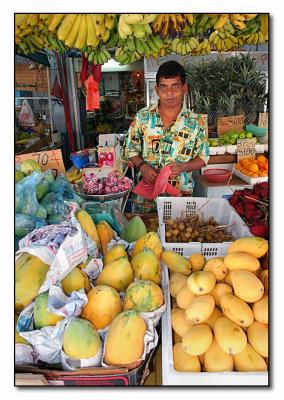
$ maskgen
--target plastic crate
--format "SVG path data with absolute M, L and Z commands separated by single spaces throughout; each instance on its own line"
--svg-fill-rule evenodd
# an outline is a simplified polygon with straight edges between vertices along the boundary
M 162 386 L 175 386 L 173 385 L 181 386 L 269 386 L 268 372 L 193 372 L 178 372 L 174 367 L 172 347 L 173 345 L 172 329 L 171 324 L 171 305 L 169 288 L 168 273 L 167 268 L 164 268 L 165 272 L 162 284 L 164 291 L 167 287 L 167 308 L 162 317 Z M 184 254 L 188 256 L 189 252 Z
M 233 173 L 244 181 L 250 184 L 251 185 L 253 185 L 257 183 L 268 182 L 268 177 L 261 177 L 253 178 L 249 176 L 244 174 L 238 170 L 236 168 Z
M 226 153 L 226 146 L 219 146 L 215 147 L 209 147 L 209 155 L 222 155 Z
M 157 206 L 159 222 L 159 231 L 162 245 L 165 250 L 171 250 L 183 255 L 189 256 L 193 253 L 200 252 L 206 257 L 224 256 L 227 252 L 227 249 L 232 242 L 214 243 L 201 243 L 197 242 L 185 243 L 174 243 L 166 242 L 165 237 L 165 222 L 170 218 L 188 217 L 197 213 L 207 221 L 211 215 L 221 225 L 230 225 L 226 230 L 236 238 L 248 236 L 252 236 L 248 227 L 241 218 L 230 205 L 228 200 L 219 198 L 187 197 L 157 197 Z

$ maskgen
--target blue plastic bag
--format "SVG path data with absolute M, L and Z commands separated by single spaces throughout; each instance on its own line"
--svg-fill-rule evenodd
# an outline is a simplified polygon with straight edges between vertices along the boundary
M 16 213 L 15 216 L 15 236 L 18 238 L 22 238 L 35 229 L 47 225 L 46 221 L 43 219 L 38 218 L 30 215 L 20 213 Z

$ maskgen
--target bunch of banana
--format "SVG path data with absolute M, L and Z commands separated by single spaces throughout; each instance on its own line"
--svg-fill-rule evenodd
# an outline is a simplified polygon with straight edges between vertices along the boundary
M 155 20 L 157 14 L 121 14 L 119 18 L 118 25 L 118 34 L 121 39 L 126 39 L 129 37 L 135 37 L 139 39 L 143 39 L 152 34 L 151 28 L 149 24 Z
M 197 56 L 202 55 L 206 55 L 211 53 L 211 46 L 209 40 L 206 38 L 204 38 L 192 52 L 192 55 Z
M 260 31 L 265 35 L 267 35 L 267 41 L 268 39 L 269 22 L 269 15 L 267 14 L 259 14 L 260 24 Z
M 69 171 L 65 172 L 66 177 L 68 182 L 71 183 L 77 183 L 81 180 L 82 176 L 82 171 L 73 166 Z
M 229 14 L 220 14 L 219 13 L 218 18 L 215 24 L 214 23 L 214 28 L 215 30 L 219 30 L 222 29 L 227 22 L 229 18 Z
M 182 39 L 180 38 L 175 38 L 172 42 L 172 51 L 178 54 L 184 55 L 192 53 L 193 51 L 197 49 L 200 44 L 198 40 L 194 37 L 187 37 Z
M 141 57 L 141 56 L 136 50 L 133 52 L 132 52 L 127 49 L 127 50 L 122 47 L 117 47 L 115 54 L 114 59 L 122 65 L 130 64 L 135 62 L 139 60 Z
M 230 20 L 235 27 L 241 30 L 245 29 L 246 28 L 246 24 L 245 22 L 247 21 L 245 15 L 243 14 L 230 14 L 229 19 L 230 17 Z
M 102 65 L 112 58 L 110 54 L 106 48 L 98 47 L 94 48 L 90 46 L 87 46 L 82 49 L 82 51 L 89 62 L 91 62 L 95 65 L 99 64 Z
M 118 50 L 115 54 L 115 60 L 122 64 L 133 63 L 139 59 L 143 56 L 147 57 L 157 57 L 161 54 L 166 55 L 161 51 L 164 46 L 164 44 L 159 35 L 152 35 L 147 38 L 147 40 L 143 40 L 136 37 L 131 37 L 125 40 L 122 46 L 117 48 L 122 50 Z
M 210 34 L 209 38 L 209 42 L 214 49 L 220 52 L 225 51 L 229 51 L 231 50 L 239 47 L 239 43 L 238 38 L 232 35 L 232 31 L 230 26 L 226 24 L 223 28 L 218 31 L 214 31 Z M 225 31 L 225 27 L 226 25 L 227 29 Z
M 244 44 L 253 45 L 264 43 L 268 40 L 268 32 L 265 36 L 262 31 L 260 31 L 258 32 L 252 33 L 248 35 L 243 35 L 242 37 Z
M 189 20 L 191 25 L 193 22 L 193 14 L 158 14 L 155 20 L 152 24 L 152 28 L 154 32 L 158 32 L 164 38 L 168 36 L 175 37 L 177 33 L 183 31 L 188 23 Z

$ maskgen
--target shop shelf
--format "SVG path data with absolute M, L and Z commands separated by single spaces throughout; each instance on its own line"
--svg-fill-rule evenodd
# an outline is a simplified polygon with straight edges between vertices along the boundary
M 162 245 L 165 250 L 171 250 L 183 255 L 190 255 L 196 252 L 201 252 L 205 257 L 224 256 L 231 242 L 215 243 L 202 243 L 198 242 L 184 243 L 174 243 L 166 242 L 165 237 L 165 221 L 170 218 L 188 217 L 197 213 L 207 221 L 211 215 L 221 225 L 228 225 L 227 231 L 236 238 L 247 236 L 252 236 L 248 227 L 241 218 L 230 205 L 226 199 L 216 198 L 192 197 L 157 197 L 157 204 L 159 223 L 159 231 Z

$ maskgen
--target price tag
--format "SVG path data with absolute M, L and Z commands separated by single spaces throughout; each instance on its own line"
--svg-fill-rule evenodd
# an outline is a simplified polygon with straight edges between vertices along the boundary
M 256 156 L 255 140 L 253 139 L 238 139 L 237 142 L 237 159 L 239 163 L 239 160 L 247 158 L 255 158 Z
M 240 115 L 236 116 L 230 116 L 226 117 L 218 118 L 217 125 L 217 132 L 218 136 L 222 135 L 222 134 L 233 130 L 236 131 L 242 131 L 244 127 L 244 115 Z
M 258 126 L 264 128 L 268 128 L 268 113 L 259 113 Z
M 37 152 L 19 155 L 15 155 L 15 161 L 16 163 L 20 163 L 28 159 L 32 159 L 36 161 L 40 164 L 41 170 L 44 171 L 50 169 L 54 172 L 52 173 L 54 174 L 56 178 L 61 172 L 65 173 L 65 168 L 62 157 L 62 153 L 60 149 L 56 149 L 56 150 Z

